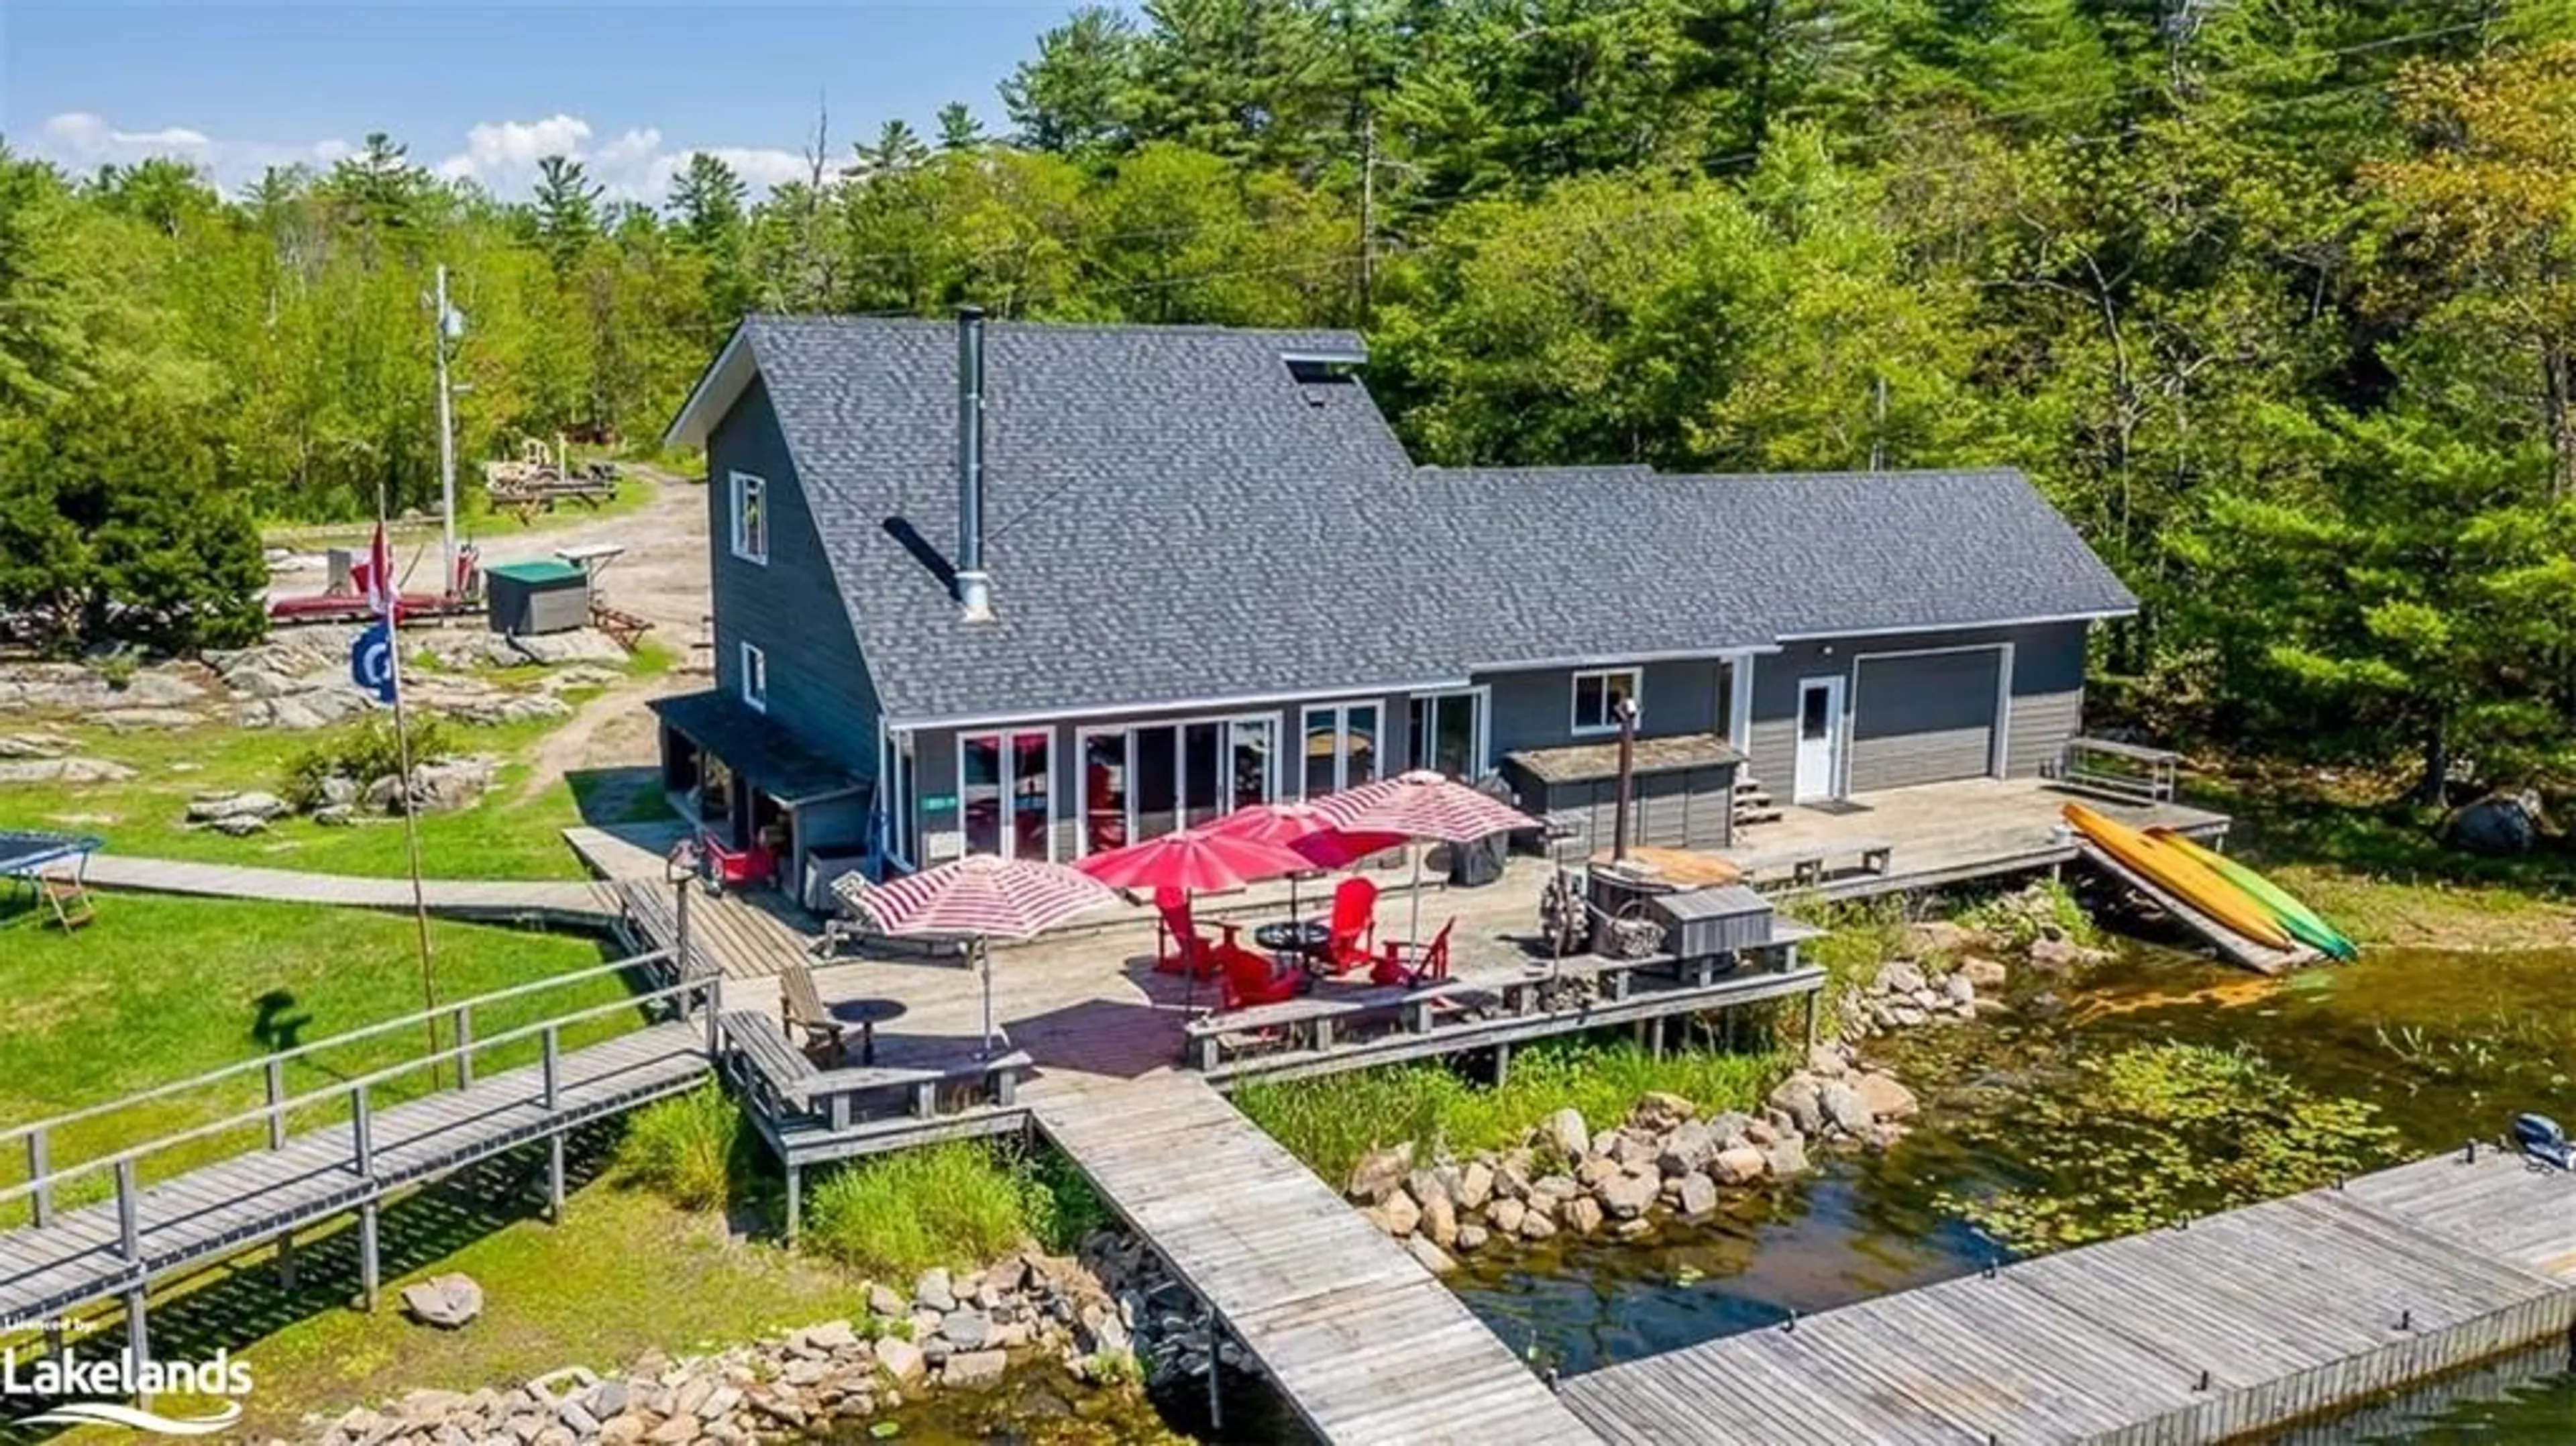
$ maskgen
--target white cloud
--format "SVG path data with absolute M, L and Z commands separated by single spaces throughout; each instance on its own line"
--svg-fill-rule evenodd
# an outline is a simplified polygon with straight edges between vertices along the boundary
M 741 175 L 754 196 L 807 173 L 804 156 L 792 150 L 734 146 L 672 147 L 657 127 L 629 128 L 599 141 L 593 125 L 578 116 L 558 113 L 533 121 L 506 120 L 476 124 L 465 132 L 464 147 L 429 166 L 440 177 L 473 181 L 503 199 L 520 199 L 533 187 L 542 157 L 560 154 L 579 161 L 609 199 L 659 203 L 693 151 L 703 149 L 723 160 Z M 228 193 L 250 185 L 269 167 L 301 163 L 322 169 L 357 150 L 344 139 L 329 138 L 301 145 L 229 139 L 184 126 L 132 131 L 120 129 L 102 115 L 65 111 L 40 126 L 32 151 L 79 174 L 105 164 L 130 164 L 149 157 L 168 157 L 190 163 Z

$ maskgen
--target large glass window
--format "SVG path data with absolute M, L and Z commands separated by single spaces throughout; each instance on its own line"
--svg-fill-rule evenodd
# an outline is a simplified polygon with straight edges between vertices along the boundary
M 1180 775 L 1177 730 L 1167 726 L 1142 728 L 1134 731 L 1135 778 L 1135 834 L 1138 839 L 1150 838 L 1173 832 L 1179 827 L 1179 797 Z
M 1379 776 L 1377 749 L 1379 706 L 1372 703 L 1315 707 L 1305 710 L 1301 756 L 1303 796 L 1312 799 L 1373 781 Z
M 1130 734 L 1122 732 L 1089 732 L 1082 736 L 1083 804 L 1082 851 L 1087 854 L 1101 852 L 1123 846 L 1129 839 L 1128 811 L 1131 799 L 1129 754 Z
M 1219 755 L 1221 723 L 1187 723 L 1182 730 L 1182 755 L 1185 772 L 1182 791 L 1185 824 L 1193 827 L 1212 821 L 1221 811 Z
M 965 851 L 1039 860 L 1052 858 L 1052 732 L 1041 729 L 1001 733 L 960 735 L 959 791 Z
M 1231 731 L 1228 783 L 1229 810 L 1267 803 L 1272 799 L 1277 720 L 1270 718 L 1234 720 L 1229 726 Z
M 1410 766 L 1432 769 L 1453 778 L 1478 777 L 1484 770 L 1483 747 L 1484 725 L 1484 694 L 1480 689 L 1461 692 L 1415 696 L 1409 706 Z
M 1002 854 L 1003 740 L 999 733 L 963 736 L 960 741 L 960 800 L 966 853 Z
M 1577 734 L 1616 731 L 1619 725 L 1618 705 L 1621 699 L 1640 700 L 1638 669 L 1630 668 L 1576 672 L 1572 680 L 1572 731 Z
M 1013 858 L 1045 860 L 1052 859 L 1052 732 L 1041 730 L 1020 733 L 1013 736 L 1011 796 L 1013 800 Z

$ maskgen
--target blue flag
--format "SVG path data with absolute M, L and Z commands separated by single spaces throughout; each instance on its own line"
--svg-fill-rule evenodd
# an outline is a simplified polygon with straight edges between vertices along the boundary
M 390 624 L 379 620 L 360 633 L 354 643 L 351 656 L 351 677 L 358 686 L 373 691 L 380 702 L 391 704 L 396 696 L 393 649 L 395 645 Z

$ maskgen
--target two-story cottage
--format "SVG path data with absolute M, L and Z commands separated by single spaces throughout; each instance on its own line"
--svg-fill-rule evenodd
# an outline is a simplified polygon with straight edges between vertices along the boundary
M 2079 725 L 2087 628 L 2135 601 L 2023 477 L 2012 471 L 1677 477 L 1638 467 L 1450 470 L 1415 466 L 1358 379 L 1365 350 L 1353 333 L 987 323 L 971 312 L 956 321 L 753 317 L 735 331 L 667 434 L 709 458 L 716 687 L 662 704 L 666 783 L 712 831 L 737 842 L 767 829 L 793 866 L 809 850 L 870 845 L 894 868 L 980 851 L 1063 860 L 1204 820 L 1251 802 L 1320 794 L 1416 765 L 1565 795 L 1591 769 L 1631 699 L 1649 760 L 1635 826 L 1643 837 L 1722 844 L 1738 768 L 1794 804 L 1975 775 L 2028 776 L 2050 765 Z

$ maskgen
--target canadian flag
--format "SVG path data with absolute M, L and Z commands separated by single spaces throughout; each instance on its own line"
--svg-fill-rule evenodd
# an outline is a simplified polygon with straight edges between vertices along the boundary
M 379 617 L 390 619 L 394 616 L 397 596 L 392 575 L 390 548 L 384 524 L 380 521 L 374 533 L 366 564 L 366 572 L 362 584 L 370 610 Z

